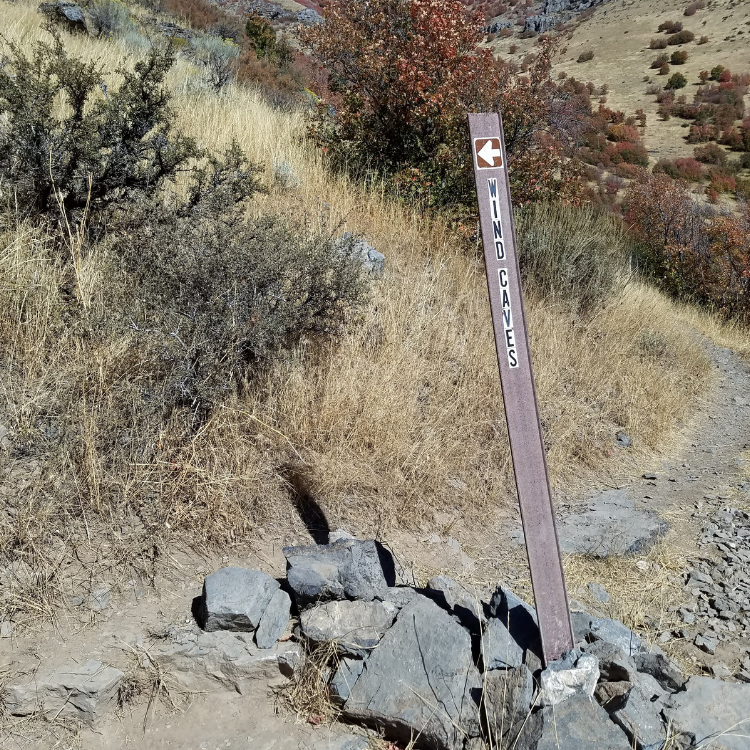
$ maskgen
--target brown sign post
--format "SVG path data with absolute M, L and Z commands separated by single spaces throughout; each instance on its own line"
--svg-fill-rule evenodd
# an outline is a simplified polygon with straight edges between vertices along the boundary
M 573 637 L 563 569 L 560 555 L 527 334 L 519 271 L 502 125 L 499 114 L 469 114 L 469 123 L 489 295 L 510 444 L 545 662 L 552 661 L 573 647 Z

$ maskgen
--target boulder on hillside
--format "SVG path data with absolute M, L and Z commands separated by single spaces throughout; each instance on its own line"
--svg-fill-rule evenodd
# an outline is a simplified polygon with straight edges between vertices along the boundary
M 71 32 L 87 33 L 87 28 L 84 15 L 82 10 L 76 3 L 69 0 L 58 0 L 55 2 L 44 2 L 38 6 L 38 10 L 53 22 L 61 25 Z

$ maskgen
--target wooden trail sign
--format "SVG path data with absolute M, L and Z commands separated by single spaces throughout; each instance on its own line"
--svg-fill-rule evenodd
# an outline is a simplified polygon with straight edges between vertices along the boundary
M 469 122 L 481 228 L 492 318 L 513 464 L 545 662 L 554 660 L 573 647 L 573 637 L 563 569 L 561 560 L 527 335 L 517 255 L 502 124 L 499 114 L 469 114 Z

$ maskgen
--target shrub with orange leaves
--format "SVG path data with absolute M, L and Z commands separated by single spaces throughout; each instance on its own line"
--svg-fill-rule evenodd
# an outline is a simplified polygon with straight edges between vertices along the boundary
M 566 121 L 567 114 L 553 104 L 557 88 L 550 79 L 553 43 L 545 40 L 524 74 L 513 65 L 497 63 L 490 52 L 477 46 L 482 37 L 483 18 L 465 7 L 461 0 L 364 0 L 355 4 L 346 0 L 331 0 L 324 10 L 325 22 L 303 32 L 303 39 L 328 73 L 328 91 L 310 132 L 324 150 L 332 166 L 362 173 L 374 172 L 389 177 L 403 195 L 424 200 L 431 207 L 474 204 L 466 113 L 500 110 L 503 114 L 514 198 L 518 203 L 548 197 L 569 185 L 571 170 L 564 172 L 566 179 L 560 178 L 564 147 L 557 122 Z
M 663 174 L 650 175 L 644 171 L 638 180 L 632 184 L 625 199 L 626 208 L 625 219 L 642 250 L 642 256 L 656 279 L 674 295 L 708 305 L 725 316 L 737 318 L 746 323 L 750 322 L 750 209 L 745 205 L 739 213 L 720 214 L 713 208 L 692 199 L 686 183 Z

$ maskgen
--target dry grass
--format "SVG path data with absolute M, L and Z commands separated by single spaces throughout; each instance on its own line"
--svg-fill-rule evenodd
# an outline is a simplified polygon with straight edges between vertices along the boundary
M 318 154 L 305 142 L 303 114 L 276 112 L 253 92 L 233 87 L 219 97 L 197 86 L 191 66 L 181 61 L 170 75 L 180 125 L 207 147 L 220 148 L 236 137 L 251 158 L 270 167 L 277 158 L 288 161 L 302 181 L 299 191 L 274 187 L 252 210 L 281 212 L 310 227 L 360 232 L 387 256 L 387 269 L 363 322 L 324 352 L 304 353 L 220 408 L 200 431 L 186 439 L 169 424 L 155 422 L 126 426 L 116 423 L 118 402 L 138 398 L 138 356 L 126 334 L 102 339 L 65 322 L 58 289 L 72 286 L 94 315 L 106 310 L 110 293 L 101 248 L 76 251 L 76 273 L 44 252 L 48 237 L 22 223 L 0 230 L 0 391 L 5 402 L 0 420 L 12 430 L 21 446 L 36 440 L 54 414 L 82 436 L 74 451 L 37 454 L 41 476 L 22 496 L 10 472 L 28 465 L 29 457 L 0 455 L 0 490 L 18 506 L 15 516 L 0 516 L 0 551 L 24 558 L 33 571 L 48 559 L 56 583 L 69 574 L 62 562 L 91 547 L 92 527 L 98 545 L 93 556 L 101 572 L 126 564 L 149 565 L 170 534 L 178 532 L 191 544 L 237 542 L 274 527 L 280 534 L 295 521 L 290 484 L 312 495 L 324 508 L 332 527 L 345 522 L 352 531 L 377 534 L 391 526 L 430 526 L 434 515 L 447 510 L 476 521 L 511 499 L 510 460 L 482 267 L 446 227 L 386 199 L 376 186 L 366 188 L 325 174 Z M 605 308 L 585 320 L 531 297 L 528 316 L 552 481 L 559 488 L 575 488 L 622 469 L 621 459 L 613 454 L 613 434 L 622 427 L 634 438 L 636 457 L 670 449 L 677 425 L 688 417 L 710 374 L 707 360 L 672 303 L 653 290 L 633 282 Z M 34 2 L 1 0 L 5 36 L 27 47 L 42 34 Z M 99 59 L 108 71 L 127 60 L 126 50 L 111 43 L 77 36 L 66 41 L 73 54 Z M 110 450 L 114 427 L 136 431 L 149 451 Z M 32 578 L 23 595 L 32 602 L 38 578 Z M 459 479 L 467 485 L 460 494 L 447 483 Z M 20 603 L 9 615 L 22 616 Z

